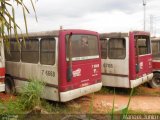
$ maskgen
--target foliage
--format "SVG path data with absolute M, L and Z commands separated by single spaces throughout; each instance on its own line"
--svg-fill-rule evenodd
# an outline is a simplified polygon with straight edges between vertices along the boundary
M 134 90 L 134 88 L 132 88 L 128 102 L 127 106 L 125 106 L 127 107 L 123 109 L 121 114 L 122 116 L 121 115 L 121 120 L 125 120 L 127 117 L 129 111 L 129 107 L 130 103 Z
M 30 80 L 32 81 L 27 84 L 27 85 L 22 88 L 22 93 L 14 99 L 10 99 L 9 101 L 0 101 L 0 113 L 3 114 L 19 114 L 24 113 L 24 112 L 32 109 L 37 106 L 40 106 L 41 108 L 41 99 L 40 99 L 42 92 L 44 88 L 44 83 L 38 80 Z
M 114 90 L 114 97 L 112 105 L 111 118 L 111 120 L 114 120 L 114 113 L 115 109 L 114 111 L 115 107 L 114 109 L 115 105 L 115 87 Z
M 22 92 L 20 96 L 20 101 L 23 107 L 23 109 L 31 109 L 35 107 L 36 106 L 41 106 L 41 98 L 40 100 L 42 93 L 42 92 L 44 89 L 44 83 L 41 81 L 34 79 L 32 80 L 30 80 L 32 81 L 27 84 L 29 85 L 24 86 L 22 90 Z
M 24 0 L 0 0 L 0 38 L 3 38 L 4 39 L 7 46 L 8 46 L 7 48 L 9 48 L 9 43 L 9 39 L 11 36 L 11 34 L 14 34 L 16 39 L 17 39 L 18 44 L 19 43 L 18 38 L 18 30 L 22 33 L 21 29 L 20 28 L 16 22 L 15 15 L 15 6 L 12 4 L 16 3 L 17 5 L 18 6 L 22 8 L 22 12 L 23 14 L 24 20 L 26 31 L 27 35 L 28 34 L 28 30 L 27 25 L 26 15 L 30 13 L 27 7 L 24 3 Z M 32 6 L 35 13 L 35 16 L 37 20 L 37 18 L 36 13 L 34 5 L 33 0 L 30 0 Z M 24 41 L 24 36 L 23 39 Z
M 88 115 L 89 120 L 91 119 L 91 114 L 93 114 L 93 109 L 94 105 L 93 107 L 94 99 L 94 93 L 92 93 L 92 96 L 89 108 L 89 117 Z

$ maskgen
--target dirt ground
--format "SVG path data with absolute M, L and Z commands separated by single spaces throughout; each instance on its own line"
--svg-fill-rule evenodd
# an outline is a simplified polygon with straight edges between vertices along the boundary
M 4 94 L 6 93 L 0 93 L 0 101 L 6 101 L 10 99 L 14 99 L 15 97 L 15 96 Z
M 134 113 L 156 113 L 160 114 L 160 88 L 156 89 L 153 89 L 145 87 L 140 87 L 142 88 L 137 88 L 139 89 L 138 92 L 139 92 L 138 95 L 133 95 L 129 106 L 129 110 L 133 112 Z M 93 94 L 95 95 L 90 95 L 84 96 L 75 100 L 69 104 L 76 106 L 81 105 L 81 109 L 82 109 L 87 112 L 88 111 L 89 111 L 91 103 L 91 99 L 93 99 L 92 104 L 93 102 L 93 112 L 96 113 L 109 113 L 109 112 L 112 108 L 114 96 L 113 94 Z M 115 97 L 115 102 L 114 107 L 115 105 L 115 111 L 119 111 L 126 106 L 127 106 L 129 98 L 129 95 L 124 95 L 116 94 Z M 154 94 L 157 93 L 159 94 Z M 141 93 L 142 92 L 144 93 Z
M 92 113 L 109 113 L 109 112 L 112 108 L 113 98 L 114 100 L 114 95 L 110 93 L 109 94 L 95 93 L 94 95 L 92 94 L 78 98 L 69 102 L 68 102 L 64 104 L 68 107 L 66 108 L 71 108 L 74 110 L 69 112 L 80 113 L 88 113 L 92 107 Z M 141 87 L 137 88 L 137 91 L 135 95 L 133 95 L 129 106 L 129 110 L 132 111 L 136 111 L 136 113 L 159 113 L 160 115 L 160 88 L 156 89 L 153 89 L 145 87 Z M 114 104 L 116 112 L 117 111 L 119 111 L 126 106 L 127 106 L 129 98 L 129 95 L 127 94 L 118 94 L 118 92 L 115 96 L 115 104 Z M 10 98 L 14 98 L 14 96 L 6 95 L 4 93 L 0 93 L 0 100 L 6 101 L 7 100 Z

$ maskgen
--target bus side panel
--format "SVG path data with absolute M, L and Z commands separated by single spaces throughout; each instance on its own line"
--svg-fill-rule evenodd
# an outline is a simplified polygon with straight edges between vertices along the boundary
M 3 41 L 0 37 L 0 92 L 6 91 L 5 90 L 5 86 L 4 82 L 5 76 L 5 61 L 4 50 L 4 46 Z
M 129 40 L 130 38 L 129 42 L 130 40 L 129 47 L 129 79 L 131 80 L 136 79 L 136 69 L 135 71 L 136 64 L 136 60 L 135 62 L 136 58 L 135 60 L 136 53 L 134 52 L 136 52 L 135 47 L 134 35 L 131 31 L 129 34 Z
M 146 76 L 144 75 L 152 73 L 152 56 L 153 55 L 149 54 L 144 56 L 139 56 L 140 72 L 139 70 L 138 76 L 140 77 L 141 76 Z
M 153 70 L 160 70 L 160 61 L 158 60 L 153 60 L 152 63 Z
M 65 47 L 65 43 L 64 38 L 65 40 L 64 36 L 65 36 L 64 32 L 60 31 L 59 34 L 59 42 L 58 47 L 59 45 L 58 52 L 58 72 L 59 86 L 59 93 L 62 85 L 63 86 L 66 85 L 66 68 L 67 70 L 66 65 L 65 61 L 66 63 L 65 52 L 66 52 Z
M 151 54 L 139 55 L 137 59 L 136 54 L 135 40 L 134 37 L 135 33 L 131 32 L 130 33 L 130 61 L 129 59 L 130 63 L 130 87 L 132 88 L 137 86 L 147 81 L 151 80 L 152 76 L 153 76 L 152 71 L 152 58 Z M 139 66 L 139 70 L 137 74 L 136 72 L 136 64 L 140 65 Z M 144 35 L 147 33 L 139 33 L 136 35 Z
M 22 88 L 23 90 L 24 85 L 26 85 L 29 81 L 30 80 L 34 79 L 35 80 L 41 80 L 45 82 L 45 88 L 43 94 L 42 92 L 42 97 L 49 100 L 59 101 L 58 86 L 58 64 L 57 55 L 58 57 L 57 48 L 58 44 L 57 43 L 58 41 L 56 40 L 56 45 L 55 64 L 53 65 L 45 65 L 38 63 L 32 63 L 18 62 L 6 61 L 6 66 L 7 74 L 11 75 L 14 79 L 17 92 L 21 92 Z

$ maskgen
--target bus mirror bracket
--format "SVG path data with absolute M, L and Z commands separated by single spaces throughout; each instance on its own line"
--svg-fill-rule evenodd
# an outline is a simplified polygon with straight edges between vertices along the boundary
M 136 36 L 136 67 L 135 65 L 136 69 L 136 73 L 139 73 L 140 69 L 139 60 L 139 53 L 138 42 L 138 38 Z
M 136 64 L 136 72 L 137 74 L 140 70 L 140 65 L 138 64 Z
M 72 41 L 71 43 L 72 31 L 69 35 L 68 42 L 68 48 L 67 46 L 68 50 L 68 54 L 69 62 L 67 70 L 67 81 L 70 82 L 71 81 L 73 76 L 72 71 Z

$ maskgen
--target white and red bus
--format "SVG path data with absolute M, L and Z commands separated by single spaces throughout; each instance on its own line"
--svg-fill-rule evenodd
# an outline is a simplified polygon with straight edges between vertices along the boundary
M 160 87 L 160 38 L 151 38 L 152 48 L 153 62 L 152 61 L 153 71 L 153 79 L 149 82 L 151 87 L 156 88 Z
M 150 45 L 150 35 L 148 32 L 136 31 L 131 31 L 133 32 L 125 33 L 108 33 L 100 34 L 101 46 L 102 66 L 102 82 L 103 86 L 119 87 L 126 88 L 133 88 L 139 85 L 152 79 L 153 75 L 152 70 L 152 57 Z
M 90 31 L 86 30 L 59 30 L 55 31 L 51 31 L 32 33 L 29 34 L 25 41 L 25 46 L 20 38 L 19 41 L 21 46 L 20 51 L 17 42 L 15 38 L 11 38 L 10 43 L 10 54 L 6 53 L 6 74 L 7 72 L 6 80 L 8 84 L 8 91 L 11 92 L 16 88 L 16 92 L 20 92 L 20 88 L 26 84 L 29 79 L 34 79 L 41 80 L 45 81 L 46 85 L 42 97 L 43 98 L 50 100 L 64 102 L 74 99 L 87 94 L 95 92 L 101 89 L 102 85 L 101 78 L 101 68 L 100 45 L 99 36 L 97 32 Z
M 4 92 L 5 90 L 5 82 L 4 84 L 5 80 L 4 82 L 5 76 L 5 61 L 4 48 L 3 39 L 0 38 L 0 92 Z

